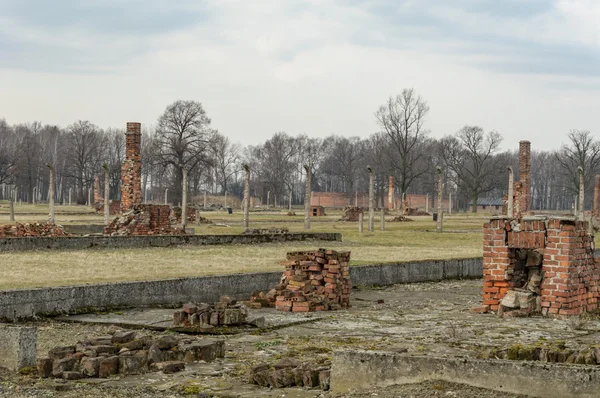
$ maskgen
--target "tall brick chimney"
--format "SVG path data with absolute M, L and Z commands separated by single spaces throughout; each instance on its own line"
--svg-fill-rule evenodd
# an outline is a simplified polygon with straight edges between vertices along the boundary
M 121 211 L 124 212 L 130 209 L 137 204 L 141 204 L 142 199 L 141 190 L 141 123 L 133 122 L 128 122 L 126 133 L 126 158 L 122 165 L 121 174 L 122 183 L 121 192 Z
M 520 194 L 518 197 L 518 207 L 520 215 L 525 215 L 530 212 L 531 194 L 531 143 L 525 140 L 519 141 L 519 170 Z
M 395 177 L 393 176 L 389 176 L 388 187 L 388 209 L 394 209 L 395 207 L 395 191 L 394 193 L 395 185 Z
M 593 211 L 593 216 L 596 218 L 600 218 L 600 175 L 596 175 L 595 178 L 594 194 Z

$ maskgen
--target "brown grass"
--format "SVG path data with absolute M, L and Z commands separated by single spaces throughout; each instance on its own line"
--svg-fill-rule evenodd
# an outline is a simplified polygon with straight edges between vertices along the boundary
M 352 265 L 433 259 L 441 259 L 482 256 L 482 225 L 485 218 L 460 215 L 446 218 L 446 232 L 438 234 L 430 217 L 415 217 L 415 222 L 399 223 L 386 223 L 386 232 L 380 232 L 378 220 L 375 232 L 359 234 L 356 223 L 337 222 L 341 212 L 322 219 L 313 219 L 311 231 L 326 231 L 343 233 L 343 242 L 302 242 L 286 244 L 244 245 L 224 246 L 122 249 L 93 249 L 85 250 L 0 253 L 0 288 L 7 289 L 120 281 L 144 280 L 219 274 L 282 270 L 278 262 L 284 258 L 287 251 L 312 249 L 320 247 L 352 251 Z M 252 227 L 287 227 L 292 231 L 303 231 L 302 216 L 289 217 L 273 211 L 272 213 L 252 213 Z M 203 216 L 232 226 L 226 227 L 203 225 L 196 228 L 198 234 L 232 233 L 236 234 L 242 232 L 240 213 L 228 215 L 223 212 L 205 212 Z

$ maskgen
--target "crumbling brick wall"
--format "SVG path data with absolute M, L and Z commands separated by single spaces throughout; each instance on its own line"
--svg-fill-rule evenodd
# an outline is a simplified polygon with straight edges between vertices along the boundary
M 121 210 L 124 212 L 130 209 L 135 205 L 141 204 L 142 200 L 141 187 L 141 123 L 128 122 L 126 134 L 126 158 L 122 165 L 121 172 L 122 185 L 121 190 Z
M 534 251 L 542 254 L 539 289 L 529 289 L 537 293 L 538 301 L 538 309 L 544 315 L 570 316 L 597 309 L 598 305 L 600 274 L 600 259 L 594 259 L 593 242 L 594 236 L 589 233 L 589 223 L 570 218 L 532 217 L 515 220 L 505 217 L 491 219 L 484 226 L 483 267 L 484 286 L 483 291 L 483 310 L 500 311 L 503 300 L 509 291 L 514 290 L 526 292 L 523 276 L 518 266 L 519 261 L 518 256 L 522 251 Z
M 168 205 L 159 205 L 139 204 L 132 207 L 129 211 L 125 212 L 120 216 L 114 219 L 109 225 L 105 227 L 105 235 L 142 235 L 165 234 L 182 234 L 183 231 L 171 227 L 169 220 L 170 209 Z

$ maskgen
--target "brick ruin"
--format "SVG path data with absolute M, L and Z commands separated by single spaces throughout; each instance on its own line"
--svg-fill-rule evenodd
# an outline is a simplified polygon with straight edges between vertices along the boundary
M 165 373 L 172 373 L 184 370 L 186 365 L 198 361 L 212 362 L 218 358 L 223 358 L 225 353 L 225 344 L 223 340 L 217 340 L 188 336 L 183 337 L 170 335 L 165 335 L 156 337 L 148 336 L 139 336 L 133 331 L 117 331 L 111 335 L 101 336 L 82 340 L 73 345 L 55 347 L 49 350 L 48 356 L 37 360 L 38 375 L 43 378 L 53 377 L 69 380 L 77 380 L 83 378 L 106 378 L 118 374 L 123 375 L 147 373 L 149 371 L 161 371 Z
M 174 312 L 173 317 L 173 327 L 181 327 L 207 329 L 224 326 L 238 326 L 246 324 L 248 313 L 248 308 L 241 303 L 238 303 L 227 296 L 222 296 L 218 302 L 213 304 L 203 303 L 196 304 L 192 303 L 184 304 L 183 308 Z
M 475 309 L 479 312 L 497 311 L 500 316 L 526 316 L 533 313 L 540 313 L 545 316 L 570 316 L 597 309 L 600 295 L 600 259 L 594 258 L 594 235 L 589 222 L 573 217 L 539 216 L 530 215 L 530 142 L 521 140 L 519 152 L 519 181 L 514 182 L 513 213 L 493 218 L 484 225 L 483 252 L 483 306 Z M 594 208 L 598 207 L 598 195 L 595 195 Z
M 105 229 L 104 234 L 109 235 L 140 235 L 163 234 L 183 234 L 181 230 L 171 227 L 169 218 L 170 214 L 170 209 L 168 205 L 160 205 L 142 204 L 141 177 L 141 124 L 136 122 L 128 122 L 126 132 L 126 157 L 121 169 L 121 214 L 112 221 Z

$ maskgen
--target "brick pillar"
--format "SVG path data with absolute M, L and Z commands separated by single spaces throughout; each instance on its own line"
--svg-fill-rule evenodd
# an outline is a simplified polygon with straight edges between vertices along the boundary
M 394 209 L 395 207 L 395 197 L 394 193 L 395 185 L 395 177 L 393 176 L 389 176 L 388 187 L 388 209 Z
M 600 175 L 596 175 L 595 178 L 594 194 L 593 211 L 593 216 L 596 218 L 600 218 Z
M 121 192 L 121 210 L 124 212 L 132 208 L 134 205 L 141 204 L 142 200 L 141 187 L 141 123 L 132 122 L 128 122 L 126 134 L 126 158 L 122 165 L 121 174 L 122 183 Z
M 552 219 L 548 221 L 547 238 L 547 244 L 544 253 L 542 269 L 544 273 L 544 279 L 541 286 L 542 310 L 542 315 L 577 315 L 597 308 L 598 288 L 598 269 L 600 263 L 594 261 L 591 246 L 592 236 L 586 233 L 588 227 L 587 222 L 570 220 Z
M 100 186 L 99 176 L 95 176 L 94 185 L 94 203 L 102 203 L 103 201 L 103 197 L 101 193 Z
M 531 176 L 531 142 L 523 140 L 519 144 L 519 175 L 520 185 L 519 206 L 519 211 L 521 216 L 529 213 L 531 200 Z
M 484 280 L 483 295 L 483 305 L 488 306 L 491 311 L 497 311 L 500 303 L 509 288 L 513 288 L 512 276 L 514 268 L 514 256 L 507 245 L 506 238 L 506 227 L 504 219 L 494 219 L 484 225 L 483 254 L 483 276 Z

